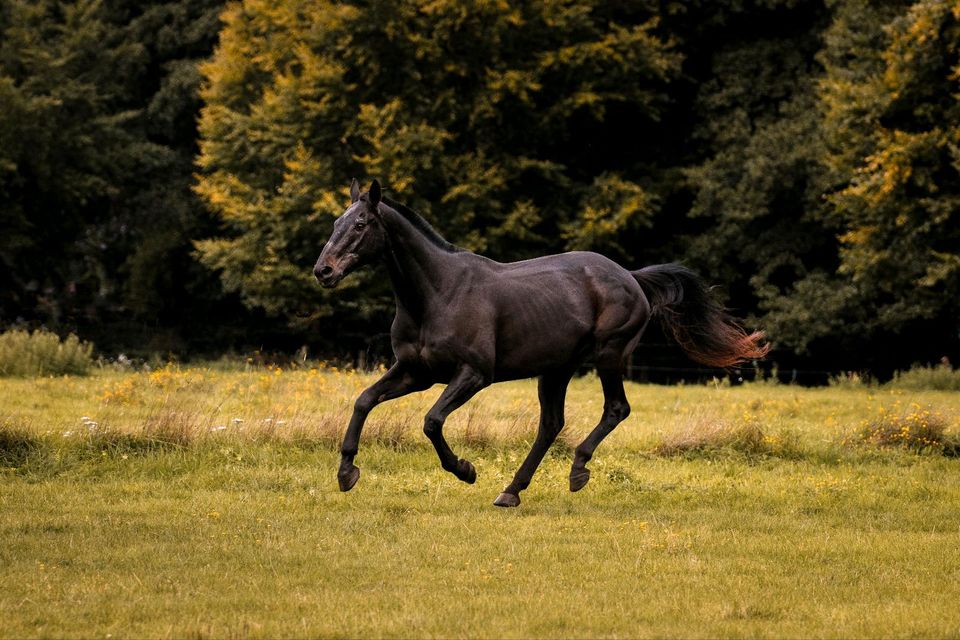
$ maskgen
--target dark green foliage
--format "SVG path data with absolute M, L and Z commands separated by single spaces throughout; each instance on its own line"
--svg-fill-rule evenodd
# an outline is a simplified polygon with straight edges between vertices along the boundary
M 786 25 L 773 23 L 760 37 L 724 43 L 711 57 L 709 75 L 699 88 L 695 104 L 699 121 L 694 133 L 702 148 L 712 152 L 704 161 L 685 170 L 694 198 L 688 213 L 695 223 L 684 249 L 689 262 L 728 287 L 733 305 L 745 312 L 780 299 L 792 284 L 816 269 L 829 265 L 835 256 L 831 234 L 825 233 L 819 217 L 822 207 L 823 171 L 818 162 L 824 151 L 820 135 L 815 90 L 820 67 L 813 61 L 818 45 L 817 31 L 822 15 L 798 15 Z M 772 337 L 782 345 L 783 336 L 775 331 Z
M 205 302 L 198 294 L 207 276 L 190 262 L 191 238 L 203 232 L 208 218 L 191 190 L 200 76 L 195 63 L 211 51 L 219 25 L 220 1 L 126 3 L 95 0 L 71 2 L 4 0 L 0 3 L 0 198 L 2 289 L 0 319 L 79 329 L 124 344 L 108 327 L 132 320 L 173 325 L 183 320 L 184 312 Z
M 957 58 L 960 53 L 960 7 L 956 3 L 923 1 L 914 4 L 885 28 L 884 47 L 870 52 L 879 73 L 855 84 L 863 124 L 846 136 L 868 152 L 861 158 L 841 154 L 836 162 L 845 179 L 844 187 L 829 198 L 835 214 L 843 226 L 841 274 L 852 281 L 877 312 L 866 327 L 896 332 L 911 323 L 936 331 L 942 325 L 956 336 L 960 307 L 956 298 L 960 287 L 960 158 L 957 145 L 960 136 L 960 107 L 957 103 Z M 835 121 L 827 120 L 827 132 L 835 131 Z
M 152 0 L 138 4 L 116 0 L 0 0 L 0 325 L 22 321 L 89 336 L 105 349 L 217 350 L 239 344 L 296 349 L 309 336 L 330 356 L 371 347 L 383 357 L 392 301 L 383 278 L 363 271 L 332 293 L 317 289 L 310 271 L 352 177 L 383 180 L 391 196 L 416 208 L 450 240 L 503 261 L 577 248 L 600 251 L 632 268 L 680 258 L 718 284 L 735 312 L 768 331 L 782 368 L 872 369 L 881 376 L 894 367 L 960 356 L 960 268 L 957 75 L 960 9 L 948 1 L 740 0 L 676 2 L 377 0 L 347 4 L 325 0 Z
M 342 210 L 348 176 L 378 176 L 396 198 L 416 208 L 454 242 L 500 259 L 514 259 L 567 248 L 595 248 L 630 259 L 629 232 L 648 228 L 656 199 L 641 183 L 640 161 L 653 161 L 653 147 L 634 137 L 640 128 L 654 128 L 668 102 L 667 87 L 679 70 L 680 58 L 657 28 L 656 12 L 643 6 L 611 8 L 607 3 L 378 2 L 352 7 L 318 0 L 313 2 L 249 3 L 228 9 L 219 50 L 204 70 L 207 80 L 203 117 L 200 192 L 223 219 L 230 234 L 199 244 L 204 262 L 220 271 L 226 288 L 273 313 L 318 319 L 336 309 L 338 325 L 348 313 L 359 319 L 369 315 L 382 327 L 392 302 L 386 289 L 360 277 L 323 301 L 309 270 L 334 219 Z
M 955 153 L 957 119 L 955 62 L 958 43 L 957 8 L 945 2 L 880 3 L 846 0 L 832 4 L 832 22 L 824 32 L 824 44 L 817 57 L 824 67 L 818 81 L 816 123 L 823 148 L 816 157 L 821 167 L 820 206 L 815 208 L 821 235 L 831 234 L 838 256 L 795 281 L 785 295 L 763 301 L 772 332 L 795 349 L 817 351 L 840 345 L 844 353 L 864 353 L 858 365 L 904 366 L 917 359 L 935 361 L 945 354 L 956 356 L 960 329 L 957 293 L 960 288 L 960 240 L 956 216 L 960 181 Z

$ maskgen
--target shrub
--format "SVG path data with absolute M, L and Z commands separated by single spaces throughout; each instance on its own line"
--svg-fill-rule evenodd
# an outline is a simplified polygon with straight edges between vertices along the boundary
M 916 365 L 909 370 L 896 372 L 893 379 L 888 385 L 897 388 L 917 390 L 935 390 L 960 391 L 960 370 L 954 369 L 948 364 L 942 364 L 932 367 L 920 366 Z
M 74 375 L 85 375 L 93 365 L 92 355 L 93 345 L 82 341 L 72 334 L 62 341 L 56 334 L 48 331 L 35 331 L 31 333 L 23 330 L 14 330 L 0 334 L 0 376 L 33 376 L 69 374 Z
M 900 447 L 920 452 L 953 453 L 957 444 L 945 435 L 949 423 L 941 413 L 915 403 L 904 409 L 898 402 L 891 408 L 881 407 L 877 416 L 863 421 L 853 437 L 853 442 L 883 447 Z

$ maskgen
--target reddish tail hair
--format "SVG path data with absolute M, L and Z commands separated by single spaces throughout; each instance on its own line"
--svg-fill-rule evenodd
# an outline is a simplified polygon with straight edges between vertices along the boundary
M 736 322 L 713 296 L 703 280 L 693 271 L 679 264 L 664 264 L 651 266 L 631 272 L 646 294 L 651 304 L 653 315 L 658 317 L 666 333 L 673 335 L 688 356 L 699 363 L 719 367 L 731 367 L 750 360 L 763 358 L 769 352 L 769 345 L 763 342 L 764 334 L 761 330 L 749 333 Z

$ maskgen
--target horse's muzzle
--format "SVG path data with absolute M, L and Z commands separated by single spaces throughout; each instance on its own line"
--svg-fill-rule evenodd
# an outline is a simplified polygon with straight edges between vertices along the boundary
M 318 266 L 314 269 L 314 274 L 319 283 L 325 288 L 332 288 L 336 286 L 343 277 L 343 272 L 335 269 L 328 265 Z
M 358 263 L 358 255 L 350 253 L 336 259 L 321 255 L 314 268 L 314 274 L 319 283 L 325 288 L 331 288 L 336 286 Z

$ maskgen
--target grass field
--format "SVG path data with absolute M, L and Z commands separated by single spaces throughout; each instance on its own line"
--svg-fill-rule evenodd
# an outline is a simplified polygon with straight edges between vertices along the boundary
M 513 475 L 532 440 L 537 413 L 534 382 L 495 385 L 450 418 L 446 431 L 457 453 L 474 461 L 480 478 L 467 486 L 441 470 L 421 431 L 422 417 L 440 388 L 378 407 L 370 417 L 357 460 L 364 474 L 350 494 L 336 490 L 337 444 L 355 395 L 374 375 L 323 369 L 226 371 L 170 367 L 149 373 L 102 372 L 88 377 L 0 380 L 0 637 L 663 637 L 960 637 L 960 461 L 952 444 L 960 432 L 960 394 L 860 386 L 806 389 L 789 386 L 627 386 L 633 414 L 597 451 L 590 485 L 575 495 L 566 490 L 571 446 L 595 424 L 602 402 L 597 381 L 589 376 L 574 381 L 567 400 L 568 427 L 514 510 L 495 509 L 490 503 Z

